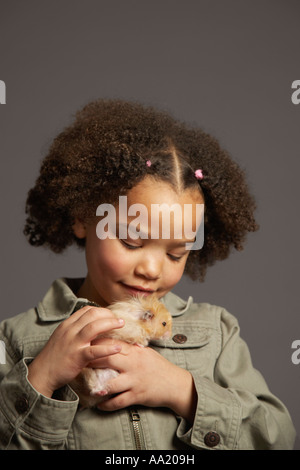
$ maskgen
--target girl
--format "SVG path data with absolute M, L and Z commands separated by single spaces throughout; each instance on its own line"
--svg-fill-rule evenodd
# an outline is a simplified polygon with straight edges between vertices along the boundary
M 247 449 L 292 449 L 294 440 L 294 429 L 287 409 L 269 390 L 263 378 L 252 366 L 247 346 L 240 337 L 237 320 L 223 308 L 204 303 L 194 304 L 191 296 L 186 302 L 170 292 L 185 273 L 194 279 L 204 280 L 207 267 L 228 257 L 232 248 L 242 249 L 247 233 L 258 229 L 254 217 L 255 203 L 248 190 L 243 173 L 212 137 L 198 129 L 190 128 L 166 114 L 144 106 L 119 100 L 100 100 L 89 104 L 77 113 L 75 121 L 55 139 L 43 163 L 34 188 L 29 192 L 26 209 L 28 216 L 24 232 L 32 246 L 47 246 L 57 254 L 73 243 L 85 248 L 87 267 L 86 279 L 57 279 L 36 308 L 1 323 L 1 338 L 6 344 L 6 365 L 1 365 L 0 410 L 1 448 L 6 449 Z M 165 304 L 174 319 L 172 337 L 143 348 L 107 338 L 97 339 L 98 334 L 123 327 L 106 307 L 113 302 L 138 293 L 153 294 Z M 170 230 L 170 237 L 153 237 L 151 207 L 164 203 L 169 207 L 192 208 L 189 222 L 195 234 L 199 225 L 196 206 L 205 204 L 205 237 L 202 249 L 187 249 L 187 243 L 195 241 L 192 233 L 178 237 Z M 140 203 L 149 213 L 146 237 L 134 237 L 128 229 L 124 238 L 120 236 L 122 220 L 116 216 L 115 236 L 99 236 L 98 224 L 104 217 L 95 215 L 100 204 L 109 204 L 117 210 L 120 196 L 126 196 L 128 207 Z M 110 383 L 110 396 L 96 408 L 82 409 L 78 406 L 78 397 L 69 384 L 84 367 L 112 368 L 120 372 Z M 171 229 L 187 219 L 173 217 Z M 125 222 L 128 226 L 133 217 L 128 213 Z

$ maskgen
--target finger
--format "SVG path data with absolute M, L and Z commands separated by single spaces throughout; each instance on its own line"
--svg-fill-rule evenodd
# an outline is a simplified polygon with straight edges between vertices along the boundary
M 97 406 L 98 409 L 104 411 L 114 411 L 122 409 L 137 403 L 135 403 L 134 397 L 133 393 L 129 390 L 126 391 L 106 400 L 100 402 Z
M 127 345 L 124 342 L 115 338 L 113 338 L 109 336 L 97 336 L 96 339 L 91 342 L 91 345 L 95 346 L 100 345 L 109 345 L 113 346 L 118 344 L 122 347 L 124 344 Z
M 103 344 L 105 345 L 87 346 L 87 347 L 83 349 L 82 353 L 83 359 L 86 365 L 93 364 L 98 360 L 101 358 L 108 357 L 119 353 L 121 349 L 121 345 L 117 344 Z
M 121 345 L 121 349 L 118 355 L 104 357 L 98 360 L 92 367 L 99 368 L 109 368 L 125 372 L 131 368 L 132 368 L 132 361 L 130 357 L 131 348 L 134 348 L 134 345 L 129 344 L 123 341 L 117 341 Z M 99 342 L 105 338 L 100 338 L 100 340 L 97 339 L 94 343 L 99 344 Z
M 102 362 L 100 361 L 104 361 L 110 356 L 114 356 L 122 351 L 123 344 L 119 341 L 114 339 L 103 337 L 95 343 L 93 342 L 92 341 L 91 346 L 101 346 L 105 351 L 105 347 L 109 353 L 92 360 L 91 361 L 87 366 L 87 367 L 96 368 L 107 368 L 101 366 Z
M 94 320 L 84 325 L 82 329 L 77 333 L 82 342 L 84 343 L 93 341 L 98 335 L 104 334 L 114 329 L 122 328 L 124 325 L 124 320 L 118 319 L 114 318 L 102 318 L 99 320 Z
M 108 355 L 96 358 L 95 359 L 91 361 L 91 365 L 93 368 L 106 369 L 106 368 L 120 371 L 124 371 L 123 370 L 118 359 L 116 354 L 112 355 Z M 120 351 L 117 352 L 120 353 Z
M 132 381 L 130 375 L 125 373 L 119 373 L 119 375 L 109 380 L 105 387 L 107 391 L 108 395 L 117 395 L 125 392 L 132 389 Z
M 92 308 L 92 306 L 88 305 L 87 305 L 83 307 L 70 315 L 71 316 L 66 319 L 61 323 L 67 326 L 68 324 L 69 326 L 74 323 L 83 316 L 86 312 Z
M 107 342 L 113 342 L 113 341 L 122 345 L 122 354 L 125 355 L 125 356 L 130 354 L 131 349 L 132 345 L 128 343 L 117 338 L 111 337 L 107 336 L 99 336 L 94 339 L 91 344 L 96 345 L 101 344 L 106 341 Z
M 115 318 L 115 316 L 109 309 L 97 307 L 90 306 L 86 306 L 74 313 L 70 318 L 70 321 L 72 317 L 74 317 L 72 321 L 74 325 L 75 326 L 80 330 L 86 324 L 94 320 L 96 320 L 102 318 Z

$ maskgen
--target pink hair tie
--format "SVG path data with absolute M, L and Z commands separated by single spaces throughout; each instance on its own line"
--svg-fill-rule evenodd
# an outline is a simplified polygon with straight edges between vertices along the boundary
M 150 167 L 151 167 L 151 163 L 152 164 L 150 160 L 147 160 L 146 163 L 147 166 Z
M 201 180 L 203 179 L 203 174 L 201 169 L 197 169 L 194 174 L 196 175 L 194 176 L 198 179 L 202 179 Z

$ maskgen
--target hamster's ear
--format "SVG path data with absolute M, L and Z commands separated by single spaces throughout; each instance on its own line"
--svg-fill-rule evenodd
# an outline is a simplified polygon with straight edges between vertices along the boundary
M 74 223 L 72 226 L 73 231 L 76 237 L 80 239 L 82 239 L 86 237 L 86 226 L 80 220 L 76 218 Z
M 152 320 L 152 319 L 154 316 L 154 314 L 150 311 L 145 311 L 142 316 L 142 320 L 147 321 Z

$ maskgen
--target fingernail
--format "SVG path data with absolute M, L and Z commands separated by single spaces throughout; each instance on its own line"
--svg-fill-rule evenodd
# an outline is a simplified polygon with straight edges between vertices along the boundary
M 124 324 L 124 320 L 122 319 L 118 319 L 119 324 Z

